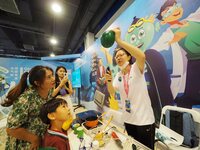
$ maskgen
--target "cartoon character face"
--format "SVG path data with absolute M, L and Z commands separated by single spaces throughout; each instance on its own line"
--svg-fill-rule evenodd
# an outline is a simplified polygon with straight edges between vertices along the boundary
M 125 41 L 137 47 L 143 51 L 145 51 L 151 42 L 153 38 L 154 34 L 154 25 L 152 20 L 147 20 L 143 18 L 139 19 L 136 23 L 136 24 L 131 25 L 128 30 L 128 33 L 126 34 Z
M 167 8 L 163 11 L 162 12 L 161 14 L 162 18 L 163 21 L 160 22 L 163 24 L 164 24 L 168 22 L 171 22 L 177 20 L 181 18 L 183 14 L 183 9 L 180 3 L 174 3 L 174 4 L 173 6 L 165 7 Z

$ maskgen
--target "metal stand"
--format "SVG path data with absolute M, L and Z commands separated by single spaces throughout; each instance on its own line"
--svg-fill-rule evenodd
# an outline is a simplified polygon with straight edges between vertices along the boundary
M 81 105 L 80 100 L 80 88 L 76 88 L 78 89 L 78 103 L 79 104 L 75 105 L 74 111 L 79 108 L 81 107 L 85 108 L 85 106 Z

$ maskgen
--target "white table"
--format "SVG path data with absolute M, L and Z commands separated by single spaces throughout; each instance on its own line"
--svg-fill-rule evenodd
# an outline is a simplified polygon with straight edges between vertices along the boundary
M 106 128 L 109 128 L 113 126 L 117 127 L 117 130 L 119 131 L 116 132 L 122 142 L 124 147 L 123 150 L 132 150 L 132 144 L 135 144 L 137 147 L 137 150 L 146 150 L 150 150 L 150 149 L 137 141 L 130 137 L 124 133 L 123 132 L 122 134 L 123 130 L 119 124 L 115 121 L 114 120 L 119 120 L 120 116 L 117 112 L 117 114 L 111 113 L 113 112 L 109 110 L 111 109 L 105 108 L 104 108 L 103 112 L 107 112 L 108 117 L 109 116 L 113 115 L 114 117 L 113 122 Z M 79 138 L 76 137 L 78 136 L 73 133 L 73 130 L 72 130 L 68 132 L 68 134 L 71 150 L 79 150 L 80 143 L 81 143 Z M 118 147 L 114 140 L 111 137 L 108 143 L 107 141 L 106 144 L 102 147 L 98 148 L 101 150 L 120 150 L 123 148 Z M 82 109 L 82 108 L 75 111 L 76 114 L 82 112 L 89 110 L 99 110 L 96 108 L 96 104 L 93 103 L 95 102 L 84 102 L 85 106 L 89 107 L 85 109 Z M 88 135 L 84 133 L 84 140 L 82 143 L 82 145 L 84 145 L 87 147 L 89 147 L 85 149 L 87 150 L 92 150 L 92 148 L 90 146 L 93 140 L 93 138 Z M 138 147 L 142 147 L 140 149 Z M 115 123 L 117 124 L 112 124 Z
M 70 145 L 71 150 L 79 150 L 79 147 L 81 147 L 85 146 L 86 148 L 86 150 L 93 150 L 93 147 L 92 149 L 91 144 L 93 140 L 93 138 L 88 135 L 84 133 L 84 139 L 81 144 L 81 142 L 79 138 L 78 139 L 76 134 L 74 134 L 73 130 L 70 130 L 68 133 L 68 134 Z M 118 131 L 114 130 L 114 133 L 115 131 L 122 142 L 123 148 L 123 150 L 132 150 L 132 144 L 134 144 L 136 145 L 138 150 L 150 150 L 150 149 L 137 141 L 130 137 Z M 113 138 L 109 138 L 105 143 L 106 144 L 98 149 L 101 150 L 121 150 L 122 148 L 118 146 L 115 142 Z M 110 133 L 112 130 L 111 128 Z

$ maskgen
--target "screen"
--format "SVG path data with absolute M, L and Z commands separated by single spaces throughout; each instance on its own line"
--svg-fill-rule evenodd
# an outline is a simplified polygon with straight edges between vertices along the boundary
M 81 73 L 80 68 L 78 69 L 73 71 L 72 74 L 72 87 L 75 88 L 80 88 L 81 86 Z
M 95 93 L 94 97 L 94 101 L 98 106 L 102 108 L 104 104 L 105 94 L 101 93 L 100 91 L 96 90 Z

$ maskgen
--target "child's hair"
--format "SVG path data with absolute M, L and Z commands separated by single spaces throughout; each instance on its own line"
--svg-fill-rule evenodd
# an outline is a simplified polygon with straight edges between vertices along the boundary
M 56 110 L 59 106 L 63 104 L 67 105 L 67 103 L 64 99 L 60 98 L 53 98 L 47 102 L 43 105 L 42 106 L 40 110 L 40 114 L 39 115 L 43 123 L 48 124 L 50 124 L 50 119 L 48 118 L 48 114 L 56 111 Z

